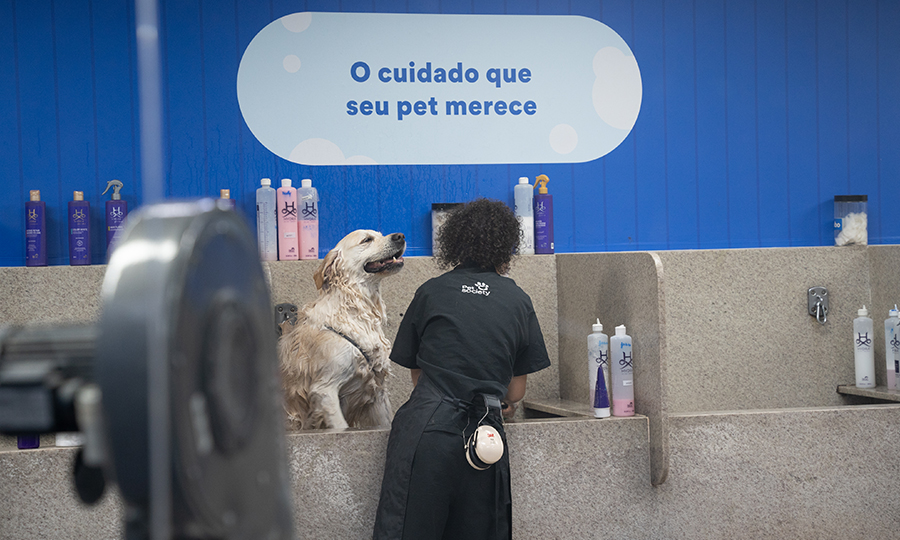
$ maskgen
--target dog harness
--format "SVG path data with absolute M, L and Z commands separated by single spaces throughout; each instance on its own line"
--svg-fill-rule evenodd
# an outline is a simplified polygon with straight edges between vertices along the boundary
M 368 355 L 353 339 L 341 332 L 331 327 L 326 325 L 325 328 L 337 334 L 342 337 L 359 350 L 369 365 L 371 366 L 373 363 L 371 359 Z

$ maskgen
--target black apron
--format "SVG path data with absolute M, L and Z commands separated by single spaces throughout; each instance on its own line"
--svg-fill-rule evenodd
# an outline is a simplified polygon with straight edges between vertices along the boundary
M 393 420 L 387 451 L 385 468 L 374 531 L 374 540 L 441 539 L 441 530 L 435 531 L 433 525 L 423 522 L 437 519 L 437 528 L 447 531 L 447 539 L 458 537 L 468 540 L 509 540 L 511 536 L 511 508 L 508 448 L 501 417 L 490 414 L 483 422 L 496 428 L 500 433 L 506 449 L 502 459 L 485 471 L 477 471 L 465 461 L 463 433 L 468 439 L 484 415 L 484 409 L 474 410 L 470 403 L 446 396 L 422 373 L 410 398 L 397 412 Z M 425 488 L 412 473 L 414 468 L 418 471 L 439 471 L 444 480 L 431 479 Z M 441 516 L 449 511 L 445 507 L 450 507 L 445 530 L 440 526 Z M 437 442 L 439 447 L 423 444 L 423 435 L 431 443 Z M 466 532 L 453 532 L 463 524 Z M 415 500 L 409 501 L 411 490 Z M 419 452 L 421 446 L 429 449 Z

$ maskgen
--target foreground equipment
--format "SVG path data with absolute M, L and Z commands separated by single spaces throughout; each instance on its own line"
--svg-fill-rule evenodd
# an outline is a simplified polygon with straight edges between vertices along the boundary
M 125 539 L 129 540 L 208 539 L 293 539 L 290 492 L 271 302 L 253 236 L 236 212 L 218 208 L 214 200 L 152 204 L 133 214 L 108 264 L 102 288 L 102 317 L 97 325 L 0 329 L 0 431 L 13 435 L 81 431 L 85 441 L 76 459 L 75 484 L 82 499 L 92 503 L 100 498 L 106 478 L 116 482 L 126 505 Z

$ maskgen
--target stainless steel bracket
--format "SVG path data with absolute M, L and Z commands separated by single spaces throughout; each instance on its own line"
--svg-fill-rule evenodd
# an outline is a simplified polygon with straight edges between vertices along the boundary
M 827 321 L 827 315 L 829 303 L 827 288 L 819 286 L 808 288 L 808 314 L 816 318 L 819 323 L 824 325 Z

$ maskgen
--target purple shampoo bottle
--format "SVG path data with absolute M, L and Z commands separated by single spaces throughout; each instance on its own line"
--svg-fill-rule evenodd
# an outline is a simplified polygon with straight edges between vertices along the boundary
M 220 199 L 219 197 L 220 208 L 224 208 L 232 210 L 236 210 L 236 201 L 230 197 L 230 189 L 221 189 L 220 192 Z
M 536 182 L 535 187 L 539 186 L 538 193 L 534 198 L 534 202 L 535 254 L 554 254 L 554 248 L 553 217 L 552 197 L 549 193 L 546 185 L 550 179 L 545 175 L 540 175 L 536 177 Z
M 68 203 L 69 249 L 70 265 L 91 265 L 90 229 L 90 207 L 88 202 L 84 201 L 83 192 L 74 190 L 73 200 Z
M 26 266 L 47 266 L 46 241 L 46 227 L 45 202 L 40 200 L 40 190 L 30 190 L 30 200 L 26 202 Z

